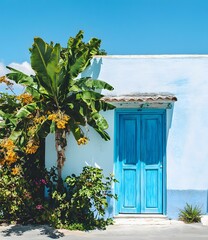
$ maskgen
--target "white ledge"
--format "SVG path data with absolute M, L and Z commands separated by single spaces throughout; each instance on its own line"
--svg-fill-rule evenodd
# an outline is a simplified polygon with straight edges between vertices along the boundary
M 162 54 L 160 55 L 97 55 L 93 58 L 102 58 L 119 59 L 175 59 L 192 58 L 196 59 L 201 58 L 208 58 L 208 54 L 168 54 L 162 55 Z

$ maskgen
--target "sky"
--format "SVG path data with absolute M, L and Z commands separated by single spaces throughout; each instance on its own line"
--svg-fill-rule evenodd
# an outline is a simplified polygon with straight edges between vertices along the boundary
M 4 66 L 13 63 L 21 63 L 30 61 L 29 49 L 33 42 L 34 37 L 39 36 L 48 42 L 52 41 L 61 43 L 62 46 L 66 46 L 67 41 L 70 36 L 75 36 L 79 30 L 84 30 L 86 42 L 92 37 L 96 37 L 102 40 L 102 47 L 110 55 L 121 55 L 125 54 L 129 55 L 142 54 L 208 54 L 208 0 L 0 0 L 0 63 Z

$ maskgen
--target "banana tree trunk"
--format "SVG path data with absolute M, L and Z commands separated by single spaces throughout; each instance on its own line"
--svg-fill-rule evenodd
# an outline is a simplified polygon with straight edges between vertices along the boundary
M 62 182 L 62 170 L 64 163 L 66 159 L 65 153 L 65 149 L 67 145 L 66 134 L 66 130 L 64 129 L 60 129 L 56 128 L 55 133 L 55 143 L 57 155 L 57 162 L 58 180 L 58 184 L 59 186 Z

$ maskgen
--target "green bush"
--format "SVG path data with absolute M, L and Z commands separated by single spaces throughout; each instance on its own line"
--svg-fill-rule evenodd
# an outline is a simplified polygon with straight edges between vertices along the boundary
M 48 208 L 47 210 L 48 203 L 44 201 L 43 197 L 40 194 L 40 189 L 45 183 L 44 179 L 35 180 L 27 179 L 22 173 L 19 167 L 12 168 L 3 166 L 0 169 L 0 222 L 5 221 L 9 223 L 13 222 L 26 223 L 43 223 L 47 218 L 46 214 L 48 214 Z
M 5 166 L 0 168 L 0 221 L 5 221 L 9 223 L 16 222 L 25 224 L 30 223 L 41 223 L 49 224 L 57 228 L 88 230 L 98 228 L 103 229 L 108 225 L 112 223 L 112 219 L 105 219 L 105 212 L 108 206 L 107 198 L 113 198 L 117 199 L 117 196 L 112 194 L 111 191 L 112 182 L 116 182 L 113 176 L 105 177 L 104 176 L 101 169 L 87 166 L 83 168 L 82 173 L 78 176 L 73 175 L 66 178 L 61 187 L 58 183 L 57 171 L 54 167 L 50 171 L 40 170 L 38 174 L 34 174 L 35 168 L 28 164 L 19 167 Z M 45 186 L 48 191 L 48 199 L 44 198 L 43 194 Z
M 51 215 L 51 221 L 54 226 L 58 228 L 77 229 L 82 230 L 99 228 L 104 229 L 107 225 L 112 223 L 112 219 L 105 219 L 105 211 L 108 206 L 107 197 L 113 198 L 117 199 L 117 196 L 110 193 L 112 182 L 116 181 L 112 175 L 105 178 L 103 174 L 102 175 L 102 170 L 97 168 L 87 166 L 83 168 L 82 173 L 78 176 L 74 175 L 70 176 L 65 179 L 65 189 L 63 192 L 57 191 L 52 192 L 52 196 L 54 207 L 53 213 Z
M 197 207 L 199 206 L 194 206 L 193 208 L 193 206 L 188 204 L 187 202 L 186 205 L 184 208 L 185 209 L 180 210 L 179 215 L 179 220 L 184 221 L 186 223 L 196 223 L 201 221 L 201 214 L 202 216 L 201 208 Z

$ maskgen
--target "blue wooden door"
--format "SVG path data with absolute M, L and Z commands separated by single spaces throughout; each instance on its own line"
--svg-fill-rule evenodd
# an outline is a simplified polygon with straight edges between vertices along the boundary
M 121 213 L 162 213 L 163 209 L 163 139 L 164 133 L 163 116 L 160 114 L 145 114 L 138 112 L 140 113 L 129 113 L 119 114 L 118 125 L 119 123 L 118 132 L 118 157 L 119 159 L 117 167 L 117 176 L 119 180 L 119 188 L 118 195 L 119 193 L 118 212 Z

